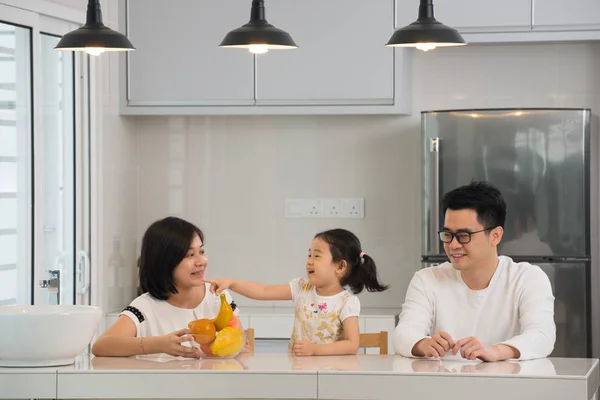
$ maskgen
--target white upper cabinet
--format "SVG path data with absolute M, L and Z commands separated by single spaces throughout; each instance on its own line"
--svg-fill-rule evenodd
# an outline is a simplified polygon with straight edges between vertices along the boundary
M 251 0 L 126 0 L 121 5 L 123 27 L 137 50 L 122 57 L 121 70 L 126 83 L 121 90 L 121 113 L 129 115 L 265 115 L 290 114 L 410 114 L 411 97 L 410 88 L 411 50 L 390 48 L 385 46 L 394 30 L 395 0 L 265 0 L 266 18 L 273 25 L 290 33 L 300 48 L 293 50 L 272 50 L 266 54 L 254 55 L 245 49 L 218 47 L 225 35 L 250 20 Z
M 531 0 L 434 0 L 434 15 L 436 19 L 446 25 L 462 31 L 491 31 L 499 28 L 503 30 L 516 29 L 530 26 L 532 5 Z M 418 18 L 419 0 L 397 0 L 397 27 L 408 25 Z
M 219 48 L 219 44 L 228 31 L 247 22 L 250 16 L 250 0 L 127 0 L 127 34 L 137 50 L 128 53 L 127 78 L 127 106 L 185 106 L 254 104 L 254 60 L 246 52 Z
M 434 14 L 437 20 L 460 31 L 467 43 L 486 43 L 580 41 L 600 40 L 600 0 L 434 0 Z M 396 27 L 403 27 L 415 21 L 418 15 L 419 0 L 397 0 L 396 11 L 397 18 Z
M 394 30 L 394 0 L 277 0 L 265 2 L 267 20 L 275 26 L 288 32 L 300 48 L 293 50 L 273 51 L 257 57 L 257 84 L 256 105 L 345 105 L 394 104 L 394 49 L 384 46 Z
M 594 26 L 600 30 L 600 0 L 534 0 L 533 8 L 534 12 L 533 25 L 537 28 L 557 27 L 567 30 L 581 28 L 587 26 Z

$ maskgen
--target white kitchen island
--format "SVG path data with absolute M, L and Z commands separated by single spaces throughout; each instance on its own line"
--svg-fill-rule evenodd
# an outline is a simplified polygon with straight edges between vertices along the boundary
M 593 397 L 600 384 L 599 364 L 597 359 L 564 359 L 556 358 L 519 362 L 484 363 L 455 360 L 426 360 L 384 355 L 365 355 L 297 358 L 283 354 L 240 355 L 235 359 L 211 359 L 187 360 L 168 357 L 104 358 L 81 356 L 73 366 L 51 368 L 0 368 L 0 399 L 34 398 L 81 399 L 332 399 L 442 399 L 531 400 L 535 398 L 552 399 L 587 400 Z

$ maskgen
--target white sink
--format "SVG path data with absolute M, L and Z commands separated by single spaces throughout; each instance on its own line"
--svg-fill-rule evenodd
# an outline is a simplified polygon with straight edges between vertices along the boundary
M 97 330 L 102 313 L 100 307 L 72 305 L 50 305 L 46 306 L 8 306 L 0 307 L 0 367 L 35 367 L 65 365 L 74 364 L 74 359 L 86 349 Z

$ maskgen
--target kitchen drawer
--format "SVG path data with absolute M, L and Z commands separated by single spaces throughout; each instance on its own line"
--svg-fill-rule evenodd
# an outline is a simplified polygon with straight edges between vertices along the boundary
M 255 342 L 255 354 L 284 354 L 288 353 L 288 348 L 290 340 L 287 338 L 283 339 L 257 339 Z
M 50 368 L 40 370 L 39 373 L 34 373 L 27 369 L 23 369 L 22 372 L 16 368 L 7 373 L 0 374 L 0 398 L 4 399 L 31 398 L 55 398 L 56 392 L 56 387 L 57 373 Z
M 250 318 L 250 327 L 254 328 L 255 332 L 255 338 L 260 339 L 283 339 L 290 338 L 293 327 L 294 315 L 262 316 L 258 316 L 252 315 Z

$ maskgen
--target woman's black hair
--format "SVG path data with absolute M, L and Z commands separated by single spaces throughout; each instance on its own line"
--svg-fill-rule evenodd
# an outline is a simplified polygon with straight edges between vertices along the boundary
M 318 233 L 315 237 L 320 239 L 328 243 L 332 257 L 333 262 L 340 262 L 345 259 L 347 266 L 347 272 L 342 278 L 340 282 L 342 286 L 349 286 L 354 294 L 361 293 L 365 288 L 370 292 L 380 292 L 388 289 L 388 286 L 379 282 L 376 269 L 376 265 L 372 257 L 363 253 L 359 239 L 351 232 L 344 229 L 333 229 Z
M 168 217 L 151 224 L 147 229 L 142 240 L 139 274 L 140 283 L 142 291 L 147 292 L 153 297 L 160 300 L 166 300 L 173 294 L 178 293 L 173 278 L 173 271 L 185 257 L 196 234 L 204 244 L 204 235 L 198 227 L 182 219 L 175 217 Z

